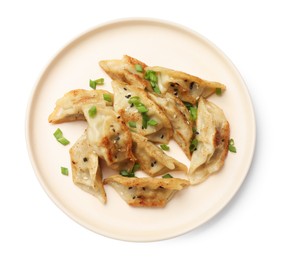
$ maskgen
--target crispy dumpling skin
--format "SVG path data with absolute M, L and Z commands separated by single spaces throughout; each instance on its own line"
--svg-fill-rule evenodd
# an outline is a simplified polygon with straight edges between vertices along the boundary
M 134 178 L 124 177 L 120 175 L 114 175 L 104 179 L 104 184 L 108 184 L 112 186 L 118 193 L 130 206 L 141 207 L 165 207 L 177 191 L 181 190 L 189 185 L 189 181 L 184 179 L 174 178 L 153 178 L 149 177 L 145 178 Z
M 150 98 L 159 106 L 168 118 L 172 126 L 174 132 L 173 137 L 177 143 L 182 149 L 188 158 L 191 159 L 190 147 L 193 134 L 193 122 L 190 118 L 190 114 L 188 110 L 181 100 L 172 94 L 167 92 L 164 96 L 160 96 L 149 93 Z
M 73 181 L 76 186 L 98 198 L 103 204 L 106 203 L 106 194 L 103 186 L 102 179 L 102 174 L 99 163 L 99 158 L 94 152 L 93 148 L 89 143 L 87 139 L 86 131 L 76 142 L 71 148 L 69 152 L 70 152 L 72 175 Z
M 223 92 L 226 88 L 225 85 L 218 82 L 208 81 L 192 75 L 183 72 L 177 71 L 162 67 L 158 66 L 152 67 L 145 67 L 145 71 L 150 70 L 155 71 L 158 79 L 158 86 L 162 94 L 169 92 L 180 98 L 183 101 L 191 103 L 193 105 L 195 105 L 200 97 L 206 98 L 215 93 L 216 89 L 221 89 Z
M 117 80 L 125 82 L 129 84 L 136 84 L 137 87 L 144 89 L 148 87 L 150 85 L 148 81 L 144 79 L 143 74 L 142 72 L 137 72 L 135 68 L 135 65 L 140 64 L 144 72 L 144 69 L 147 65 L 140 61 L 125 54 L 121 60 L 103 60 L 98 63 L 101 67 L 113 80 Z
M 155 176 L 162 175 L 168 172 L 175 171 L 182 171 L 186 173 L 188 169 L 185 165 L 173 158 L 165 154 L 162 149 L 157 146 L 144 137 L 135 133 L 132 133 L 133 145 L 132 149 L 134 154 L 137 159 L 137 161 L 140 165 L 141 170 L 142 170 L 149 175 L 153 177 Z
M 104 159 L 108 166 L 113 169 L 116 170 L 128 169 L 129 171 L 133 167 L 135 160 L 132 151 L 132 139 L 131 134 L 128 128 L 125 124 L 121 119 L 119 115 L 115 113 L 112 107 L 106 107 L 92 104 L 88 104 L 83 106 L 83 111 L 86 119 L 88 123 L 87 134 L 89 142 L 93 147 L 95 152 L 100 158 Z M 89 114 L 89 110 L 94 106 L 95 106 L 97 110 L 96 114 L 93 118 Z
M 164 143 L 168 143 L 171 137 L 173 132 L 172 127 L 169 120 L 163 112 L 155 102 L 150 99 L 145 91 L 133 85 L 118 81 L 113 81 L 112 86 L 114 93 L 114 109 L 122 118 L 124 122 L 128 125 L 129 122 L 136 122 L 136 127 L 132 128 L 132 131 L 147 137 L 149 141 Z M 143 124 L 143 115 L 139 112 L 134 104 L 130 104 L 129 101 L 134 97 L 138 97 L 138 99 L 148 110 L 146 114 L 150 120 L 154 120 L 158 123 L 155 125 L 147 125 L 144 129 Z
M 68 92 L 61 98 L 56 101 L 56 106 L 53 111 L 49 116 L 48 121 L 55 124 L 59 123 L 75 121 L 80 120 L 85 120 L 85 118 L 82 111 L 82 107 L 84 104 L 91 103 L 99 104 L 108 106 L 112 106 L 113 102 L 104 101 L 103 94 L 108 94 L 113 100 L 113 94 L 105 90 L 93 90 L 77 89 Z
M 191 184 L 197 184 L 202 182 L 208 178 L 211 174 L 218 171 L 224 164 L 225 159 L 228 153 L 228 146 L 229 142 L 230 130 L 229 124 L 225 116 L 223 111 L 217 106 L 211 102 L 202 98 L 201 97 L 198 104 L 197 119 L 197 133 L 196 138 L 198 141 L 197 149 L 193 152 L 188 173 L 189 179 Z

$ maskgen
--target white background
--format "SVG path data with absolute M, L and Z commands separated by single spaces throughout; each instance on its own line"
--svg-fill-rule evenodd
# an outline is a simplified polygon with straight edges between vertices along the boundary
M 270 259 L 285 259 L 286 207 L 286 173 L 284 165 L 286 152 L 285 131 L 285 101 L 286 19 L 286 11 L 282 1 L 180 1 L 144 1 L 140 0 L 100 1 L 31 1 L 0 1 L 0 46 L 1 132 L 0 232 L 0 259 L 86 259 L 105 258 L 144 259 L 149 258 L 172 259 L 176 258 L 203 259 L 256 259 L 263 257 Z M 48 197 L 38 182 L 28 158 L 25 137 L 25 120 L 28 101 L 37 80 L 50 59 L 65 45 L 80 34 L 104 22 L 125 17 L 146 17 L 159 18 L 185 25 L 206 37 L 221 49 L 234 63 L 242 75 L 248 87 L 255 109 L 257 128 L 257 143 L 252 165 L 245 181 L 236 196 L 224 210 L 207 223 L 191 232 L 173 239 L 149 243 L 136 243 L 119 241 L 96 234 L 80 226 L 64 214 Z

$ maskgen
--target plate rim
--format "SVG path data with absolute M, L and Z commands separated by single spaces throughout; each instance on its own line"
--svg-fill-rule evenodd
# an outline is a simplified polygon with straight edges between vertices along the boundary
M 253 104 L 249 90 L 241 74 L 237 68 L 224 52 L 220 49 L 212 42 L 207 38 L 194 30 L 184 25 L 170 21 L 162 19 L 142 17 L 130 17 L 128 18 L 122 18 L 110 20 L 96 25 L 72 38 L 60 48 L 52 56 L 41 71 L 30 93 L 26 109 L 25 122 L 25 137 L 29 159 L 37 179 L 45 192 L 53 203 L 71 219 L 83 227 L 95 233 L 106 237 L 123 241 L 134 242 L 150 242 L 170 239 L 192 231 L 196 229 L 212 219 L 222 211 L 233 199 L 238 192 L 250 170 L 254 155 L 256 146 L 256 118 Z M 229 63 L 236 74 L 241 81 L 245 92 L 248 99 L 247 102 L 250 106 L 251 110 L 251 116 L 250 114 L 252 125 L 252 139 L 251 150 L 245 173 L 241 180 L 232 191 L 231 195 L 225 200 L 209 215 L 200 221 L 196 226 L 172 235 L 154 238 L 134 239 L 127 235 L 123 237 L 110 234 L 101 230 L 98 230 L 88 223 L 86 223 L 75 216 L 65 208 L 44 183 L 37 165 L 31 144 L 32 140 L 29 131 L 32 119 L 31 118 L 31 110 L 35 101 L 36 93 L 42 80 L 44 79 L 46 73 L 53 64 L 60 56 L 66 50 L 78 41 L 100 29 L 103 29 L 113 25 L 132 23 L 136 22 L 145 23 L 161 24 L 165 26 L 170 26 L 175 29 L 178 29 L 191 35 L 194 35 L 211 47 L 225 60 Z

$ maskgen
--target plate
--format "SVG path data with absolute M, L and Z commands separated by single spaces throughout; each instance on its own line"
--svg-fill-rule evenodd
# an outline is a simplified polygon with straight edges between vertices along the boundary
M 40 77 L 33 91 L 27 110 L 26 133 L 28 150 L 33 167 L 39 181 L 44 189 L 55 204 L 74 220 L 83 226 L 99 234 L 116 239 L 131 241 L 152 241 L 165 239 L 177 236 L 190 231 L 209 220 L 227 205 L 238 190 L 246 176 L 252 160 L 255 143 L 255 120 L 251 100 L 246 86 L 240 74 L 228 58 L 212 43 L 194 31 L 179 25 L 165 21 L 148 19 L 125 19 L 110 22 L 99 26 L 81 35 L 66 46 L 53 58 Z M 73 144 L 86 128 L 86 122 L 65 123 L 60 125 L 52 125 L 48 123 L 48 116 L 54 108 L 56 100 L 72 89 L 82 88 L 89 89 L 89 80 L 102 77 L 106 79 L 103 88 L 110 90 L 110 79 L 99 67 L 98 62 L 103 59 L 119 59 L 125 54 L 135 57 L 150 65 L 158 65 L 186 72 L 210 80 L 222 82 L 227 86 L 227 90 L 221 97 L 212 95 L 211 100 L 223 109 L 231 125 L 231 136 L 235 141 L 237 154 L 229 153 L 223 169 L 202 184 L 185 189 L 177 194 L 168 204 L 165 208 L 156 209 L 152 208 L 134 208 L 127 205 L 110 186 L 106 186 L 108 201 L 106 205 L 102 205 L 96 198 L 82 191 L 73 184 L 72 180 L 68 150 L 72 146 L 66 147 L 56 142 L 53 133 L 58 126 Z M 183 153 L 175 144 L 171 143 L 170 154 L 185 164 L 189 163 Z M 70 176 L 65 176 L 60 173 L 60 166 L 70 167 Z

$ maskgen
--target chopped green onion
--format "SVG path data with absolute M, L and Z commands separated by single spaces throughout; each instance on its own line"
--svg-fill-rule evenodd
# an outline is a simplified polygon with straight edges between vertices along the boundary
M 166 174 L 161 177 L 163 178 L 173 178 L 173 176 L 169 174 Z
M 190 151 L 192 152 L 196 150 L 198 145 L 198 140 L 197 139 L 193 139 L 190 146 Z
M 170 149 L 170 147 L 169 146 L 165 144 L 161 144 L 160 146 L 162 150 L 167 151 L 171 150 Z
M 136 171 L 140 168 L 140 164 L 136 163 L 135 163 L 133 167 L 130 171 L 125 170 L 121 170 L 120 172 L 120 176 L 121 175 L 125 177 L 136 177 L 135 174 Z
M 150 81 L 150 83 L 154 92 L 158 94 L 161 94 L 161 92 L 158 85 L 158 78 L 155 71 L 151 70 L 147 70 L 144 77 L 146 80 Z
M 54 133 L 55 134 L 53 134 L 58 142 L 64 145 L 68 145 L 70 143 L 69 140 L 66 139 L 63 135 L 62 131 L 58 128 Z
M 56 139 L 58 139 L 62 137 L 63 137 L 63 135 L 62 131 L 58 128 L 54 133 L 53 135 L 54 135 Z
M 222 94 L 222 89 L 220 88 L 216 88 L 215 91 L 216 95 L 221 96 Z
M 103 85 L 104 83 L 104 78 L 100 78 L 95 80 L 90 80 L 89 82 L 89 86 L 94 89 L 96 89 L 96 86 L 99 85 Z
M 136 171 L 140 169 L 140 164 L 136 163 L 135 163 L 131 171 L 131 172 L 135 173 Z
M 138 96 L 134 96 L 132 97 L 128 100 L 129 105 L 130 104 L 135 104 L 133 105 L 137 106 L 141 104 L 140 102 L 140 98 Z
M 136 122 L 132 121 L 129 121 L 128 123 L 129 127 L 134 128 L 136 128 Z
M 161 94 L 161 92 L 158 86 L 155 86 L 153 89 L 155 93 L 160 94 Z
M 234 141 L 235 140 L 231 139 L 229 141 L 229 151 L 235 153 L 237 152 L 236 147 L 234 145 Z
M 111 95 L 107 94 L 103 94 L 103 96 L 104 100 L 108 102 L 112 102 L 112 98 Z
M 135 176 L 134 172 L 129 172 L 126 170 L 122 170 L 121 172 L 120 170 L 120 175 L 124 176 L 125 177 L 135 177 Z
M 142 128 L 145 129 L 147 128 L 147 123 L 149 120 L 149 118 L 147 114 L 146 113 L 142 113 Z
M 92 106 L 88 111 L 89 116 L 92 118 L 94 118 L 97 112 L 97 110 L 96 106 Z
M 68 141 L 65 137 L 61 137 L 57 139 L 58 141 L 59 142 L 64 145 L 68 145 L 70 143 L 69 140 Z
M 197 117 L 197 107 L 195 107 L 191 106 L 189 112 L 190 110 L 190 114 L 191 120 L 196 121 Z
M 135 67 L 136 71 L 139 72 L 143 72 L 143 69 L 141 65 L 140 64 L 136 64 Z
M 68 176 L 69 172 L 68 173 L 68 168 L 64 167 L 61 167 L 61 173 L 66 176 Z
M 155 120 L 153 119 L 149 119 L 151 120 L 148 120 L 147 124 L 151 126 L 155 126 L 159 123 Z
M 137 112 L 144 113 L 148 112 L 148 110 L 142 103 L 136 106 L 137 109 L 139 111 Z

